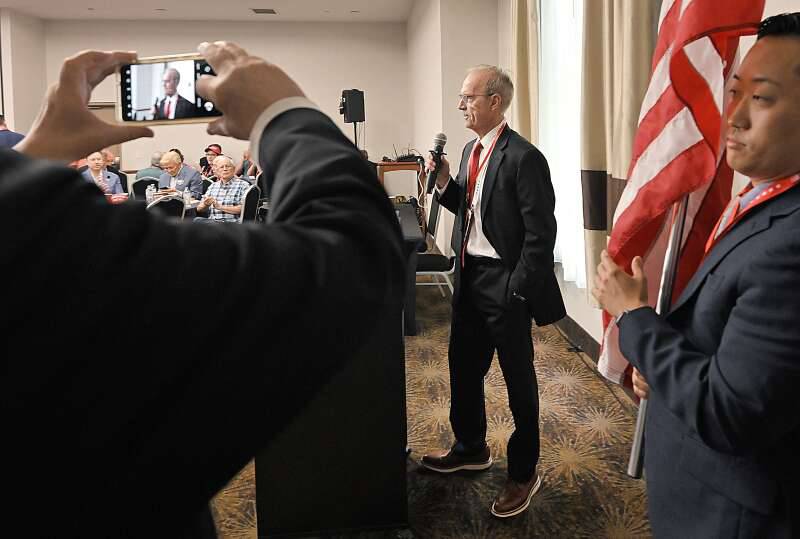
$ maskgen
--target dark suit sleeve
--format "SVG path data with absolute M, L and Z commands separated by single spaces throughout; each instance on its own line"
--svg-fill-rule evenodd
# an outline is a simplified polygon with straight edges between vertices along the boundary
M 164 219 L 134 203 L 112 206 L 73 170 L 27 159 L 14 152 L 0 154 L 0 230 L 14 230 L 0 258 L 0 278 L 16 285 L 5 294 L 0 323 L 16 336 L 3 342 L 2 356 L 16 359 L 7 367 L 2 402 L 9 418 L 4 431 L 15 440 L 10 457 L 34 485 L 46 481 L 50 497 L 71 501 L 75 484 L 91 497 L 74 502 L 87 509 L 85 520 L 98 530 L 81 530 L 81 535 L 122 535 L 118 529 L 158 520 L 166 506 L 176 522 L 203 509 L 209 499 L 303 408 L 308 401 L 355 355 L 381 316 L 401 313 L 404 275 L 401 233 L 390 202 L 357 150 L 327 116 L 312 110 L 291 110 L 272 120 L 263 135 L 259 154 L 274 182 L 270 225 L 200 226 Z M 110 320 L 125 332 L 105 330 Z M 135 530 L 145 536 L 153 530 Z
M 434 191 L 435 195 L 433 195 L 438 197 L 440 205 L 444 207 L 454 214 L 458 215 L 462 201 L 465 196 L 464 187 L 455 178 L 451 177 L 441 196 L 439 196 L 437 191 Z M 461 166 L 463 166 L 468 145 L 462 149 Z
M 200 199 L 202 196 L 202 190 L 203 186 L 202 182 L 202 178 L 199 172 L 193 169 L 192 170 L 192 174 L 188 182 L 187 188 L 189 189 L 195 199 Z
M 453 214 L 458 214 L 459 209 L 464 192 L 463 187 L 459 184 L 457 180 L 451 177 L 445 189 L 440 196 L 436 192 L 435 196 L 439 197 L 439 203 Z
M 541 281 L 546 272 L 553 273 L 553 253 L 556 236 L 556 221 L 554 213 L 555 198 L 548 165 L 543 155 L 536 148 L 531 148 L 522 156 L 517 173 L 516 184 L 519 209 L 524 224 L 524 237 L 520 257 L 516 267 L 512 273 L 509 284 L 510 291 L 521 293 L 525 296 L 535 293 L 537 283 Z
M 783 246 L 752 262 L 742 273 L 739 284 L 740 293 L 725 325 L 719 347 L 713 355 L 703 354 L 685 337 L 649 308 L 638 309 L 623 317 L 620 324 L 620 344 L 622 352 L 643 374 L 653 393 L 684 423 L 699 435 L 707 445 L 721 452 L 743 454 L 774 445 L 789 432 L 800 427 L 800 417 L 795 411 L 796 397 L 800 381 L 800 332 L 797 328 L 800 311 L 800 226 L 786 234 Z

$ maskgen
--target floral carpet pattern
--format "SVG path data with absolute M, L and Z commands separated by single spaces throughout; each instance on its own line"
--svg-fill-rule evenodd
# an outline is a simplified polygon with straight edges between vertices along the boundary
M 496 358 L 485 380 L 487 427 L 487 440 L 496 464 L 487 471 L 440 475 L 420 468 L 419 460 L 426 451 L 452 446 L 453 440 L 449 425 L 449 378 L 447 364 L 450 311 L 450 297 L 442 297 L 437 287 L 417 287 L 417 336 L 405 338 L 408 440 L 412 452 L 408 464 L 408 502 L 410 529 L 387 532 L 364 532 L 346 537 L 372 538 L 517 539 L 536 537 L 613 538 L 650 537 L 644 481 L 629 478 L 625 473 L 636 416 L 636 407 L 622 389 L 601 379 L 589 357 L 574 349 L 555 326 L 533 329 L 535 363 L 540 395 L 541 458 L 538 466 L 544 484 L 525 513 L 503 521 L 490 516 L 489 507 L 506 478 L 506 444 L 514 428 L 504 382 Z M 215 499 L 213 508 L 220 539 L 256 538 L 254 467 L 251 462 Z

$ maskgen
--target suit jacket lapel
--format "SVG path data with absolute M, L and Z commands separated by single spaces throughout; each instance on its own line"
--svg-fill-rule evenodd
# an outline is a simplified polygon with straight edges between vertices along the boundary
M 510 128 L 506 127 L 503 132 L 494 149 L 487 164 L 487 169 L 481 195 L 481 218 L 484 219 L 487 214 L 487 209 L 489 206 L 489 201 L 494 190 L 494 186 L 497 179 L 497 173 L 504 156 L 505 151 L 510 135 Z
M 706 277 L 727 255 L 730 251 L 744 241 L 770 227 L 772 219 L 792 212 L 800 206 L 798 199 L 800 195 L 800 187 L 795 187 L 790 191 L 768 203 L 762 208 L 757 208 L 750 214 L 734 225 L 711 250 L 691 279 L 683 292 L 670 310 L 671 313 L 676 310 L 692 297 Z

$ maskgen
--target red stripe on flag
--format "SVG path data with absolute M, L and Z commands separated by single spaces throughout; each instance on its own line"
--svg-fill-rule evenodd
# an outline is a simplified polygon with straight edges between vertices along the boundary
M 692 191 L 710 179 L 714 169 L 710 167 L 707 174 L 687 176 L 686 170 L 695 170 L 700 171 L 708 167 L 708 150 L 704 142 L 700 141 L 683 152 L 665 167 L 648 183 L 639 189 L 635 198 L 614 224 L 612 233 L 608 246 L 608 251 L 617 264 L 629 267 L 631 259 L 637 255 L 641 255 L 648 249 L 661 225 L 665 212 L 687 192 Z M 653 228 L 649 227 L 651 221 L 657 221 L 654 234 Z
M 674 91 L 690 110 L 697 126 L 707 143 L 710 153 L 709 157 L 716 161 L 717 149 L 719 144 L 721 129 L 721 113 L 718 109 L 713 95 L 706 80 L 693 66 L 683 49 L 674 52 L 671 61 L 670 70 Z M 705 180 L 711 180 L 708 176 Z
M 659 30 L 656 46 L 654 51 L 651 69 L 651 74 L 656 68 L 661 59 L 671 44 L 673 43 L 680 17 L 680 7 L 681 1 L 677 0 L 673 3 L 665 17 L 662 21 Z

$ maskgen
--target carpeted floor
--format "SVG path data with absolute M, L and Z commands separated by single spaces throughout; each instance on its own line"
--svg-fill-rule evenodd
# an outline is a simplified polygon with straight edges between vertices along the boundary
M 533 328 L 536 369 L 540 393 L 541 457 L 539 467 L 545 482 L 526 513 L 504 521 L 490 516 L 489 506 L 506 479 L 505 445 L 513 429 L 504 382 L 496 359 L 486 379 L 488 439 L 496 464 L 488 471 L 455 473 L 444 476 L 422 470 L 417 462 L 426 451 L 450 446 L 453 440 L 449 425 L 449 392 L 447 358 L 450 307 L 449 297 L 443 298 L 436 287 L 417 287 L 417 308 L 418 336 L 406 338 L 408 441 L 412 453 L 408 468 L 408 488 L 410 531 L 359 533 L 359 539 L 388 537 L 460 539 L 490 539 L 542 537 L 615 538 L 650 537 L 643 481 L 628 478 L 625 471 L 637 409 L 621 389 L 600 379 L 587 356 L 570 350 L 570 345 L 555 327 Z M 251 462 L 217 497 L 212 507 L 221 539 L 256 538 L 254 469 Z

